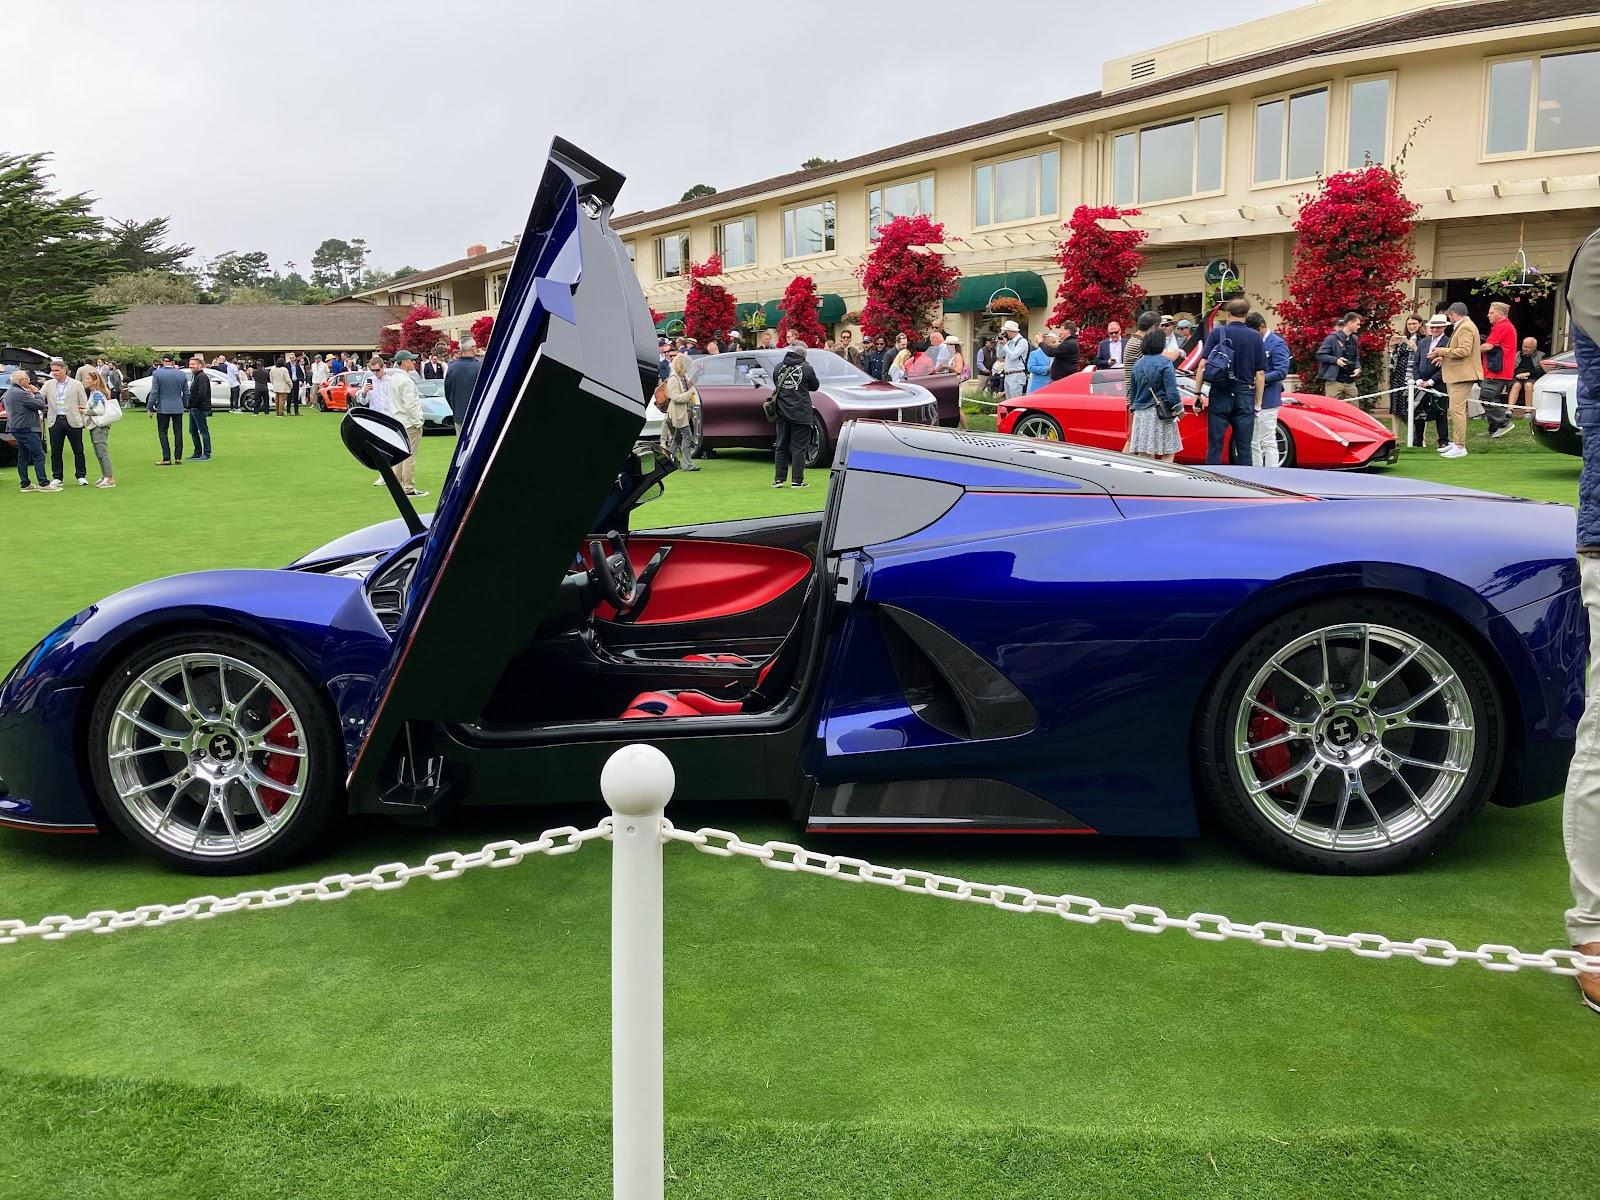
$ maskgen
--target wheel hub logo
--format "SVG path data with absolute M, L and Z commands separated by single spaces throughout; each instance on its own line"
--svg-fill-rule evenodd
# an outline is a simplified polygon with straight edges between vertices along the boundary
M 222 761 L 229 761 L 235 756 L 235 746 L 231 737 L 223 734 L 217 734 L 212 737 L 209 743 L 209 752 L 213 758 Z
M 1355 738 L 1357 731 L 1355 723 L 1349 718 L 1341 716 L 1329 724 L 1328 729 L 1329 740 L 1333 742 L 1336 746 L 1343 747 L 1351 743 Z

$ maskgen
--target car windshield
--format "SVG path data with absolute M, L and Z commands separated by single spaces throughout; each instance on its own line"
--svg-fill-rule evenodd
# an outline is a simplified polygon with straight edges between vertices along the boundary
M 1096 395 L 1123 395 L 1126 390 L 1126 382 L 1125 371 L 1119 367 L 1094 370 L 1090 378 L 1090 392 Z M 1185 396 L 1192 397 L 1195 393 L 1194 379 L 1192 375 L 1181 370 L 1176 372 L 1177 382 L 1180 390 Z
M 360 387 L 368 376 L 369 372 L 362 370 L 345 372 L 332 376 L 329 381 L 330 384 L 342 384 L 348 388 Z
M 857 382 L 872 382 L 871 377 L 866 372 L 855 366 L 839 355 L 830 351 L 819 349 L 807 349 L 807 362 L 812 366 L 820 381 Z
M 444 381 L 439 379 L 421 379 L 417 384 L 419 396 L 423 398 L 435 398 L 444 396 Z

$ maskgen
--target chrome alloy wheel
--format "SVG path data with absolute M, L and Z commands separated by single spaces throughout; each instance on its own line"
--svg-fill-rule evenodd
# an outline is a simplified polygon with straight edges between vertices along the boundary
M 1251 679 L 1235 714 L 1233 735 L 1237 770 L 1251 802 L 1271 824 L 1302 844 L 1337 851 L 1373 850 L 1402 843 L 1430 827 L 1454 802 L 1467 779 L 1477 742 L 1468 688 L 1440 652 L 1410 632 L 1382 625 L 1344 624 L 1308 632 L 1277 651 Z
M 104 749 L 117 805 L 156 841 L 186 853 L 213 858 L 241 854 L 269 842 L 294 816 L 307 787 L 306 727 L 285 693 L 255 666 L 223 654 L 196 652 L 172 656 L 152 666 L 125 685 L 111 716 Z
M 1053 441 L 1061 441 L 1061 435 L 1055 422 L 1048 417 L 1037 414 L 1030 414 L 1021 419 L 1014 428 L 1013 433 L 1017 436 Z

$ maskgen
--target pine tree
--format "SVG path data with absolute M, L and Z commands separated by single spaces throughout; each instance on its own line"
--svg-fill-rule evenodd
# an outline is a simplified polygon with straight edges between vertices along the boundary
M 119 307 L 93 299 L 92 290 L 106 283 L 118 268 L 100 221 L 91 214 L 91 200 L 83 194 L 60 197 L 49 185 L 49 177 L 42 169 L 48 156 L 36 153 L 24 155 L 0 154 L 0 263 L 4 263 L 4 284 L 0 288 L 0 328 L 9 343 L 42 349 L 78 362 L 93 352 Z

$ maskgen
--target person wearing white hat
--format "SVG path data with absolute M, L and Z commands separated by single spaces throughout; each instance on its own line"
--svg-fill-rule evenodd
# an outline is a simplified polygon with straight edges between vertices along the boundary
M 1027 339 L 1021 335 L 1018 323 L 1013 320 L 1006 320 L 1001 327 L 1001 336 L 997 346 L 997 361 L 993 372 L 1002 376 L 1006 399 L 1013 399 L 1022 395 L 1025 391 L 1028 377 L 1027 360 L 1031 347 Z

